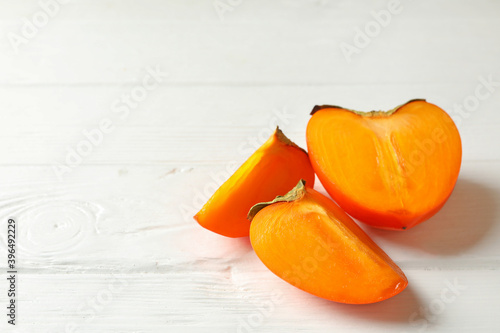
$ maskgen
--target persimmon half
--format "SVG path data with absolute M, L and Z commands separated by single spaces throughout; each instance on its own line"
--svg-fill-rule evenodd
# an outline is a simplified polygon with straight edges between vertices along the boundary
M 250 223 L 247 219 L 247 214 L 250 208 L 257 203 L 271 200 L 278 195 L 286 192 L 296 184 L 302 177 L 313 185 L 315 177 L 307 152 L 288 139 L 278 127 L 268 140 L 246 160 L 236 172 L 224 183 L 220 187 L 194 217 L 201 226 L 216 233 L 229 237 L 243 237 L 249 235 Z
M 394 296 L 406 288 L 408 282 L 403 272 L 389 257 L 348 215 L 331 200 L 313 189 L 305 186 L 305 182 L 301 180 L 294 189 L 270 202 L 258 204 L 249 211 L 249 219 L 251 220 L 250 235 L 251 244 L 260 260 L 276 275 L 298 288 L 317 296 L 337 302 L 353 304 L 364 304 L 378 302 Z
M 412 100 L 387 112 L 381 111 L 361 112 L 334 106 L 316 106 L 312 111 L 306 134 L 309 154 L 315 172 L 328 193 L 351 216 L 365 223 L 379 228 L 399 230 L 408 229 L 430 218 L 441 208 L 452 193 L 460 171 L 462 152 L 460 135 L 454 123 L 447 113 L 437 106 L 422 100 Z

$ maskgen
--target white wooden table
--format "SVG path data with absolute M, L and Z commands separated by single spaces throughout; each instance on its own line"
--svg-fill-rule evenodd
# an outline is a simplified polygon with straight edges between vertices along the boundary
M 372 1 L 280 0 L 163 1 L 159 0 L 0 1 L 0 155 L 0 244 L 0 332 L 425 332 L 500 332 L 500 283 L 500 2 L 494 1 Z M 373 305 L 350 306 L 322 300 L 289 286 L 267 270 L 252 251 L 248 239 L 227 239 L 200 228 L 191 217 L 235 165 L 244 161 L 277 124 L 297 143 L 305 148 L 305 127 L 314 104 L 334 104 L 363 110 L 387 109 L 413 98 L 425 98 L 453 114 L 463 138 L 463 166 L 455 191 L 447 204 L 434 218 L 411 230 L 399 233 L 364 228 L 408 275 L 409 288 L 395 298 Z M 17 326 L 7 324 L 7 220 L 11 216 L 17 221 Z M 370 36 L 360 36 L 366 28 Z

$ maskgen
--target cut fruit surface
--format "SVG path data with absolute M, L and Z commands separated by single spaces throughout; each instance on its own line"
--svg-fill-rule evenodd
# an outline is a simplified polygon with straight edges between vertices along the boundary
M 413 100 L 390 111 L 359 112 L 334 106 L 316 106 L 307 127 L 307 144 L 312 165 L 321 182 L 329 194 L 347 213 L 363 222 L 379 228 L 402 230 L 410 228 L 426 220 L 436 213 L 444 204 L 453 191 L 460 169 L 462 152 L 460 135 L 451 118 L 440 108 L 423 100 Z
M 214 194 L 203 207 L 194 217 L 200 225 L 207 229 L 227 237 L 243 237 L 249 235 L 250 222 L 246 219 L 249 209 L 258 202 L 271 200 L 276 196 L 290 190 L 302 177 L 313 185 L 315 175 L 306 152 L 291 141 L 278 128 L 271 136 Z

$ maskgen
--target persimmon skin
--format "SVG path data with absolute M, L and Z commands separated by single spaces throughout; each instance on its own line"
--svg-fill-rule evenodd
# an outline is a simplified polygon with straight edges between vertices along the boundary
M 296 287 L 319 297 L 337 302 L 351 304 L 365 304 L 378 302 L 396 295 L 406 288 L 408 282 L 403 272 L 370 238 L 349 216 L 332 201 L 320 193 L 306 186 L 293 201 L 276 202 L 263 208 L 255 214 L 251 223 L 250 238 L 254 250 L 263 263 L 276 275 Z
M 250 223 L 247 218 L 247 214 L 250 208 L 257 203 L 274 199 L 278 195 L 284 193 L 291 188 L 302 178 L 313 184 L 315 179 L 315 175 L 306 152 L 292 142 L 277 128 L 268 140 L 245 161 L 238 169 L 213 195 L 193 218 L 203 227 L 218 234 L 229 237 L 244 237 L 249 235 Z
M 362 222 L 378 228 L 394 230 L 404 230 L 409 229 L 428 219 L 439 211 L 452 193 L 460 171 L 462 152 L 460 135 L 451 118 L 440 108 L 423 100 L 414 100 L 387 112 L 378 111 L 366 112 L 358 112 L 333 106 L 316 107 L 307 126 L 306 136 L 309 154 L 314 170 L 327 192 L 348 214 Z

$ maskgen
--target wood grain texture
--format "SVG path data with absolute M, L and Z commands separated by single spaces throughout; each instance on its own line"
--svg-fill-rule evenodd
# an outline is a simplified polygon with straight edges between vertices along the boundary
M 15 217 L 18 222 L 19 298 L 18 326 L 14 328 L 0 319 L 1 332 L 392 332 L 499 332 L 497 315 L 500 271 L 500 131 L 500 80 L 499 1 L 401 1 L 402 11 L 347 62 L 339 45 L 353 42 L 357 30 L 374 20 L 373 13 L 388 9 L 388 1 L 262 0 L 232 2 L 232 9 L 219 16 L 213 1 L 111 0 L 66 1 L 48 22 L 16 49 L 9 38 L 13 33 L 21 35 L 24 23 L 42 10 L 38 1 L 0 1 L 0 136 L 0 257 L 6 259 L 6 218 Z M 325 301 L 297 290 L 270 273 L 256 257 L 248 240 L 223 238 L 199 227 L 191 217 L 223 181 L 279 125 L 290 138 L 305 148 L 305 129 L 311 108 L 317 104 L 335 104 L 362 110 L 387 109 L 413 98 L 424 98 L 448 111 L 456 121 L 463 140 L 463 167 L 455 190 L 445 207 L 426 223 L 400 234 L 362 226 L 405 272 L 410 282 L 407 290 L 393 299 L 367 306 L 348 306 Z M 142 86 L 149 69 L 160 68 L 166 75 L 136 106 L 124 108 L 123 98 Z M 70 151 L 86 146 L 90 151 L 63 173 Z M 113 129 L 95 136 L 103 119 L 110 119 Z M 0 307 L 4 309 L 7 299 L 3 284 L 0 288 Z M 0 259 L 0 277 L 4 279 L 6 260 Z
M 118 164 L 205 163 L 239 161 L 249 156 L 254 148 L 265 141 L 278 124 L 286 135 L 305 148 L 305 130 L 310 112 L 315 104 L 332 104 L 364 110 L 379 109 L 389 109 L 415 97 L 423 97 L 452 114 L 455 105 L 474 93 L 477 82 L 448 84 L 337 85 L 319 86 L 315 85 L 267 87 L 254 86 L 246 87 L 223 86 L 196 87 L 162 86 L 152 91 L 135 109 L 129 108 L 127 114 L 117 110 L 111 105 L 124 94 L 129 94 L 135 85 L 94 87 L 28 87 L 0 88 L 0 98 L 6 107 L 6 117 L 0 124 L 0 150 L 10 157 L 1 160 L 0 164 L 43 164 L 64 163 L 69 149 L 74 149 L 82 141 L 88 140 L 83 132 L 92 132 L 104 118 L 113 121 L 113 131 L 103 135 L 102 142 L 92 149 L 92 153 L 84 158 L 82 164 Z M 465 118 L 457 114 L 458 126 L 462 135 L 464 160 L 500 160 L 500 149 L 491 149 L 491 142 L 500 142 L 499 122 L 496 110 L 500 109 L 500 91 L 493 93 Z
M 18 243 L 24 269 L 51 272 L 75 272 L 90 271 L 117 272 L 133 266 L 136 273 L 169 269 L 179 263 L 192 263 L 200 259 L 235 260 L 249 252 L 248 241 L 221 237 L 200 227 L 192 218 L 227 174 L 224 166 L 169 167 L 133 166 L 81 166 L 61 182 L 54 178 L 50 167 L 1 167 L 0 183 L 4 191 L 0 199 L 1 216 L 15 216 L 20 222 L 20 238 Z M 498 269 L 500 265 L 500 244 L 496 241 L 500 236 L 500 226 L 496 222 L 499 215 L 500 194 L 495 189 L 500 188 L 500 178 L 497 171 L 500 167 L 499 162 L 465 162 L 455 190 L 445 207 L 435 217 L 418 227 L 401 233 L 383 231 L 368 227 L 363 227 L 404 269 L 413 270 L 438 268 L 447 269 Z M 105 257 L 96 268 L 88 265 Z M 5 228 L 6 221 L 1 221 L 0 228 Z M 325 193 L 319 182 L 316 188 Z
M 421 330 L 450 332 L 478 330 L 492 332 L 498 323 L 495 318 L 496 310 L 500 305 L 498 298 L 490 291 L 498 285 L 499 270 L 471 271 L 466 272 L 439 270 L 414 272 L 410 279 L 411 287 L 404 293 L 383 303 L 358 307 L 329 302 L 307 294 L 284 283 L 265 269 L 253 253 L 245 257 L 246 265 L 241 262 L 229 268 L 223 265 L 210 265 L 182 266 L 175 270 L 160 273 L 92 274 L 23 274 L 20 281 L 21 293 L 19 297 L 24 314 L 18 332 L 64 332 L 70 327 L 76 332 L 200 332 L 244 332 L 249 325 L 251 331 L 264 332 L 351 331 L 366 330 L 368 322 L 371 332 L 412 332 Z M 457 313 L 467 313 L 467 319 L 455 317 Z M 483 295 L 478 307 L 477 294 Z M 450 285 L 458 287 L 455 295 Z M 4 330 L 9 328 L 2 322 L 0 326 Z M 433 308 L 437 309 L 436 314 L 428 313 Z
M 494 38 L 498 27 L 498 20 L 494 13 L 499 11 L 499 3 L 484 0 L 475 2 L 427 1 L 416 3 L 401 0 L 401 13 L 393 16 L 390 25 L 382 29 L 373 42 L 362 50 L 351 64 L 347 64 L 339 46 L 340 42 L 353 43 L 356 27 L 364 29 L 365 24 L 373 19 L 369 12 L 386 9 L 388 2 L 380 0 L 374 1 L 279 1 L 271 6 L 265 1 L 246 1 L 225 14 L 221 21 L 211 1 L 203 4 L 154 1 L 102 2 L 95 0 L 87 4 L 72 2 L 62 6 L 58 14 L 27 45 L 22 45 L 16 57 L 12 57 L 12 47 L 4 41 L 0 55 L 0 69 L 4 74 L 0 81 L 9 84 L 65 84 L 134 82 L 145 65 L 160 65 L 171 72 L 173 83 L 262 83 L 266 84 L 293 83 L 338 83 L 342 84 L 367 83 L 379 84 L 396 83 L 447 83 L 472 81 L 480 74 L 493 74 L 491 66 L 500 55 L 500 46 Z M 17 17 L 33 15 L 38 7 L 36 0 L 29 6 L 15 6 L 4 15 L 10 17 L 2 22 L 2 31 L 20 31 L 22 22 Z

